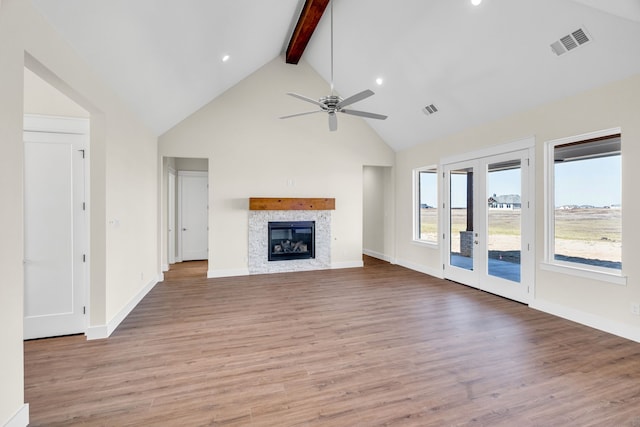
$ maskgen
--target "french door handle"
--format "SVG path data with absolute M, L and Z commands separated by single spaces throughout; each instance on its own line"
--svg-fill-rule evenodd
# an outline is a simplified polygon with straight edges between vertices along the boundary
M 187 231 L 187 228 L 182 228 L 182 231 Z

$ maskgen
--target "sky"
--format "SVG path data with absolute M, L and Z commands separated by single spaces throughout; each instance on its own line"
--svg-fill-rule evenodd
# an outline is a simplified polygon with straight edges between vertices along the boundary
M 608 206 L 621 203 L 621 160 L 620 156 L 600 158 L 561 163 L 555 164 L 555 203 L 556 207 L 567 205 L 579 205 Z M 520 194 L 520 168 L 489 173 L 487 196 L 494 195 Z M 421 194 L 421 200 L 431 206 L 437 206 L 437 174 L 421 174 L 422 181 L 420 186 Z M 452 193 L 452 206 L 458 208 L 466 208 L 466 175 L 454 175 L 451 183 Z
M 567 205 L 578 205 L 609 206 L 613 204 L 621 204 L 621 160 L 620 156 L 609 157 L 555 164 L 555 181 L 556 185 L 555 196 L 555 203 L 556 207 Z

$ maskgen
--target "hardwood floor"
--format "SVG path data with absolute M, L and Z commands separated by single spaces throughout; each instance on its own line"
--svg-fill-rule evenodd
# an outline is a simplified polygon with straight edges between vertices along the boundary
M 246 426 L 640 426 L 640 344 L 532 310 L 523 305 L 459 285 L 368 258 L 364 268 L 215 279 L 205 279 L 206 263 L 184 263 L 165 277 L 107 340 L 87 341 L 82 335 L 25 342 L 25 400 L 30 404 L 31 426 L 198 426 L 205 425 Z

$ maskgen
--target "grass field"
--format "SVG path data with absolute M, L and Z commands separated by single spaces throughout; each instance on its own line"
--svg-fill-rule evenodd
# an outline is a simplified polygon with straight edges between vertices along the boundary
M 559 209 L 555 211 L 555 242 L 556 254 L 593 260 L 604 260 L 614 262 L 621 262 L 621 209 L 573 209 L 563 210 Z M 489 210 L 488 219 L 488 229 L 489 233 L 488 250 L 493 251 L 512 251 L 520 249 L 520 210 Z M 421 209 L 422 226 L 422 233 L 435 239 L 437 234 L 437 214 L 436 209 Z M 466 230 L 466 209 L 453 209 L 452 214 L 452 236 L 459 236 L 459 232 Z M 452 252 L 459 252 L 459 239 L 452 238 Z

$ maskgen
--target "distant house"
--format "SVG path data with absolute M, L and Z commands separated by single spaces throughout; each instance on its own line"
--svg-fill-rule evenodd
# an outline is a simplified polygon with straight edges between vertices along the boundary
M 497 209 L 510 210 L 521 209 L 521 200 L 520 195 L 513 195 L 515 194 L 507 195 L 502 195 L 498 196 L 495 194 L 488 199 L 488 205 L 489 209 Z

